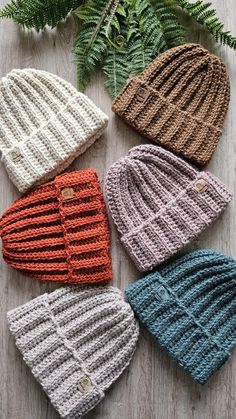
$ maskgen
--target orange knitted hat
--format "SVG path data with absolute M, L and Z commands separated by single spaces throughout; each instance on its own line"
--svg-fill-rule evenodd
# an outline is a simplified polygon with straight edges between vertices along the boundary
M 5 261 L 12 267 L 18 270 L 23 274 L 39 280 L 64 282 L 69 283 L 105 283 L 112 279 L 111 261 L 109 245 L 109 234 L 107 217 L 102 193 L 96 171 L 92 169 L 88 169 L 69 173 L 65 173 L 58 176 L 53 180 L 35 189 L 16 200 L 13 204 L 3 215 L 0 221 L 0 234 L 2 238 L 3 246 L 2 250 Z

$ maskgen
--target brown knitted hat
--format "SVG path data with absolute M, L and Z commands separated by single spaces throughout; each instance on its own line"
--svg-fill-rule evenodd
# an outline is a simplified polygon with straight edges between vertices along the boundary
M 217 57 L 199 45 L 193 44 L 185 44 L 164 52 L 147 67 L 140 76 L 132 78 L 113 102 L 112 109 L 128 123 L 138 130 L 141 134 L 176 153 L 200 165 L 205 165 L 210 159 L 216 147 L 222 132 L 224 120 L 228 107 L 230 95 L 230 89 L 229 80 L 224 63 Z
M 111 280 L 112 274 L 109 244 L 109 234 L 107 217 L 102 192 L 96 172 L 93 168 L 59 175 L 53 180 L 35 189 L 16 200 L 10 208 L 5 212 L 0 220 L 0 233 L 3 245 L 2 250 L 5 261 L 11 266 L 27 276 L 44 281 L 57 281 L 69 283 L 102 283 Z

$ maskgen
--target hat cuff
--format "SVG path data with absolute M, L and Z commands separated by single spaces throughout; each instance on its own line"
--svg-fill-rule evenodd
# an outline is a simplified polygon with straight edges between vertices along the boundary
M 19 144 L 3 153 L 2 160 L 10 178 L 20 192 L 24 192 L 33 186 L 36 186 L 54 177 L 68 167 L 76 157 L 85 152 L 87 148 L 91 146 L 95 140 L 101 136 L 108 122 L 108 117 L 88 98 L 83 95 L 82 100 L 79 92 L 57 114 L 29 136 L 18 143 Z
M 121 241 L 129 254 L 140 271 L 146 271 L 150 270 L 167 259 L 180 250 L 203 231 L 213 220 L 217 218 L 231 200 L 232 196 L 226 186 L 216 177 L 209 172 L 200 172 L 193 181 L 189 184 L 187 188 L 171 201 L 162 209 L 140 225 L 121 237 Z M 202 190 L 198 190 L 199 181 L 205 185 Z
M 192 376 L 194 380 L 201 384 L 205 384 L 210 377 L 220 368 L 231 354 L 224 350 L 210 332 L 205 328 L 200 323 L 189 310 L 185 307 L 160 273 L 155 272 L 129 286 L 125 291 L 126 298 L 142 323 L 147 327 L 149 331 L 179 364 Z
M 68 419 L 79 418 L 95 407 L 101 401 L 104 396 L 104 392 L 96 383 L 93 377 L 86 368 L 77 351 L 65 336 L 57 318 L 54 314 L 51 304 L 56 298 L 59 306 L 64 294 L 69 290 L 66 288 L 61 288 L 56 293 L 42 295 L 23 305 L 7 313 L 9 327 L 16 341 L 16 345 L 21 352 L 26 363 L 30 368 L 35 377 L 49 397 L 51 402 L 63 419 Z
M 58 209 L 60 214 L 61 222 L 65 244 L 65 251 L 68 268 L 68 283 L 89 283 L 104 284 L 112 280 L 112 270 L 110 252 L 110 237 L 109 228 L 105 205 L 99 180 L 94 169 L 86 169 L 88 189 L 90 197 L 97 197 L 96 206 L 93 207 L 95 215 L 90 214 L 90 222 L 99 223 L 99 230 L 97 227 L 96 234 L 89 229 L 87 233 L 87 240 L 99 233 L 98 247 L 93 250 L 100 250 L 100 255 L 94 256 L 90 255 L 90 264 L 86 258 L 86 253 L 85 248 L 89 249 L 88 245 L 74 248 L 75 233 L 71 231 L 72 223 L 75 227 L 75 219 L 71 224 L 69 220 L 71 212 L 68 203 L 78 202 L 81 197 L 81 192 L 74 191 L 72 185 L 84 183 L 84 178 L 79 182 L 77 172 L 70 172 L 67 180 L 63 174 L 56 177 L 54 181 L 55 189 L 55 193 L 58 203 Z M 72 189 L 73 195 L 70 199 L 63 200 L 63 190 Z M 83 250 L 85 253 L 84 260 L 75 261 L 72 256 L 78 253 L 82 256 Z M 85 273 L 87 266 L 93 267 L 93 272 Z M 85 271 L 81 269 L 82 273 L 80 273 L 80 269 L 85 262 Z M 84 234 L 84 240 L 86 244 L 86 237 Z M 85 222 L 84 218 L 81 223 Z
M 112 110 L 120 116 L 124 121 L 132 126 L 143 135 L 153 141 L 165 147 L 176 154 L 183 156 L 187 159 L 203 166 L 209 161 L 217 145 L 223 131 L 211 123 L 207 123 L 185 111 L 175 105 L 146 83 L 139 77 L 133 77 L 127 84 L 118 96 L 114 100 L 112 106 Z

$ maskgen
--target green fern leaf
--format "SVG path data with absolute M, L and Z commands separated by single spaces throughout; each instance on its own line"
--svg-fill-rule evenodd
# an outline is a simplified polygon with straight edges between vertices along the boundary
M 218 18 L 216 14 L 216 10 L 212 8 L 212 4 L 208 2 L 209 3 L 204 3 L 202 0 L 198 0 L 193 3 L 188 0 L 174 0 L 175 5 L 180 7 L 186 10 L 189 15 L 197 22 L 202 25 L 212 34 L 216 41 L 220 41 L 221 44 L 226 44 L 232 48 L 236 49 L 236 37 L 232 35 L 230 31 L 224 31 L 224 25 Z
M 0 18 L 11 18 L 16 22 L 24 27 L 29 28 L 34 28 L 38 31 L 42 29 L 47 25 L 48 25 L 52 28 L 56 26 L 58 22 L 66 18 L 70 12 L 78 7 L 82 2 L 82 0 L 13 0 L 10 4 L 6 5 L 0 12 Z
M 125 85 L 129 75 L 130 66 L 127 42 L 127 34 L 128 30 L 127 23 L 127 4 L 126 0 L 123 0 L 118 6 L 111 22 L 110 26 L 107 31 L 108 41 L 109 39 L 108 47 L 105 59 L 103 64 L 102 69 L 106 76 L 105 86 L 112 96 L 115 97 L 123 87 Z M 115 23 L 119 20 L 119 26 Z
M 129 76 L 129 67 L 127 64 L 128 59 L 127 52 L 125 49 L 120 50 L 115 48 L 110 48 L 108 51 L 105 61 L 104 60 L 103 70 L 106 75 L 105 85 L 110 93 L 112 97 L 117 96 L 120 91 L 124 86 Z
M 151 3 L 147 0 L 132 0 L 132 7 L 129 9 L 128 22 L 129 31 L 127 36 L 130 61 L 130 70 L 131 74 L 138 74 L 161 52 L 168 48 L 163 31 L 163 28 L 159 20 Z
M 126 17 L 126 11 L 124 6 L 120 3 L 119 4 L 117 8 L 116 13 L 121 16 Z
M 224 29 L 224 25 L 218 18 L 215 10 L 210 3 L 202 0 L 120 0 L 118 5 L 117 0 L 11 0 L 11 2 L 0 11 L 0 17 L 10 18 L 27 28 L 34 28 L 39 31 L 47 25 L 53 28 L 71 12 L 78 17 L 80 23 L 76 40 L 73 50 L 78 68 L 78 88 L 84 91 L 92 74 L 98 69 L 102 69 L 106 76 L 106 86 L 113 96 L 117 95 L 130 75 L 138 74 L 160 53 L 174 46 L 187 42 L 185 29 L 180 23 L 179 13 L 182 9 L 197 22 L 204 27 L 214 36 L 215 40 L 236 49 L 236 37 Z
M 152 5 L 162 26 L 164 35 L 168 48 L 171 48 L 187 42 L 186 37 L 186 31 L 184 27 L 180 24 L 177 16 L 175 13 L 176 8 L 172 7 L 172 2 L 169 0 L 151 0 Z
M 95 71 L 97 67 L 101 67 L 108 47 L 108 41 L 105 34 L 105 16 L 104 11 L 106 10 L 107 0 L 92 0 L 84 5 L 81 10 L 77 10 L 76 13 L 80 18 L 83 18 L 83 24 L 81 29 L 79 30 L 73 51 L 75 55 L 75 63 L 77 64 L 78 76 L 78 88 L 83 91 L 84 91 L 89 81 L 91 76 Z

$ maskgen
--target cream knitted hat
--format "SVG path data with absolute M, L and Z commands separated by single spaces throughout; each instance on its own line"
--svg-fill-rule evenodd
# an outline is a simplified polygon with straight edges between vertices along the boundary
M 8 320 L 10 329 L 16 340 L 16 344 L 22 354 L 25 361 L 49 397 L 52 403 L 62 417 L 68 419 L 78 419 L 96 406 L 104 396 L 104 393 L 121 374 L 131 361 L 138 337 L 138 326 L 129 303 L 125 302 L 122 292 L 116 288 L 107 286 L 80 286 L 62 287 L 50 294 L 45 294 L 38 297 L 20 307 L 8 312 Z
M 2 154 L 2 160 L 11 179 L 20 192 L 24 192 L 34 185 L 42 183 L 64 170 L 76 157 L 84 152 L 102 133 L 108 122 L 108 117 L 87 97 L 78 91 L 69 83 L 54 74 L 33 69 L 12 70 L 7 76 L 2 78 L 0 82 L 0 150 Z

